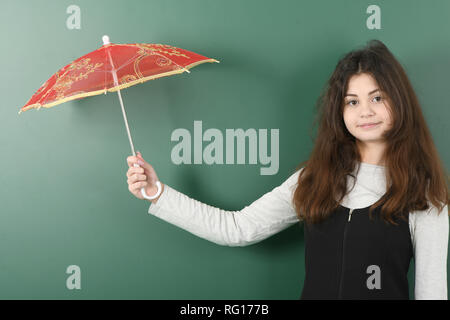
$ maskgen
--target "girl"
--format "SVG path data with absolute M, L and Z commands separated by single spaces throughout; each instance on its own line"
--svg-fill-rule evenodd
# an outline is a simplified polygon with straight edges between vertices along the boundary
M 295 172 L 282 184 L 239 211 L 227 211 L 207 205 L 189 197 L 164 184 L 160 195 L 153 200 L 148 212 L 196 235 L 221 245 L 242 246 L 253 244 L 269 237 L 298 222 L 303 222 L 305 241 L 305 278 L 301 299 L 409 299 L 407 274 L 411 258 L 415 259 L 415 299 L 447 299 L 447 251 L 449 226 L 448 217 L 448 179 L 427 126 L 417 97 L 403 68 L 382 41 L 372 40 L 364 48 L 350 52 L 339 61 L 318 102 L 319 129 L 310 158 L 297 166 Z M 155 195 L 158 178 L 152 166 L 139 154 L 127 158 L 129 168 L 127 172 L 129 191 L 139 199 L 143 199 L 139 189 L 144 186 L 148 195 Z M 136 162 L 144 167 L 133 167 Z

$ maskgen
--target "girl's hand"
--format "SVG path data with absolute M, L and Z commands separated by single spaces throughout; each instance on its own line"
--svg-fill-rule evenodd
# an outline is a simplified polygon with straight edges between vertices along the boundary
M 144 160 L 140 152 L 138 151 L 136 156 L 131 156 L 127 157 L 127 161 L 129 168 L 126 174 L 127 178 L 128 188 L 133 195 L 139 199 L 144 199 L 140 191 L 143 186 L 147 195 L 151 197 L 157 193 L 157 187 L 155 182 L 159 180 L 155 171 L 151 165 Z M 134 167 L 135 162 L 141 166 L 139 167 Z M 156 202 L 159 197 L 151 201 Z M 161 182 L 161 188 L 163 185 Z

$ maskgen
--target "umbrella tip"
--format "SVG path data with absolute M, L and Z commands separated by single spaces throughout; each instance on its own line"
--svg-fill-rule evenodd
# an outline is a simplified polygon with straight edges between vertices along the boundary
M 102 37 L 103 43 L 105 45 L 110 44 L 110 41 L 109 36 L 105 35 Z

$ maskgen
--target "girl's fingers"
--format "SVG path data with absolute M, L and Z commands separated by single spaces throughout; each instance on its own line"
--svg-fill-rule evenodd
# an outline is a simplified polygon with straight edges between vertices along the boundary
M 137 182 L 131 185 L 131 189 L 134 190 L 141 189 L 141 188 L 146 186 L 147 184 L 147 182 L 145 181 L 139 181 L 141 182 Z
M 132 167 L 128 169 L 127 174 L 126 172 L 127 177 L 131 177 L 132 175 L 137 173 L 139 174 L 143 174 L 145 172 L 143 168 L 138 168 Z
M 136 174 L 129 177 L 128 181 L 129 185 L 131 182 L 131 184 L 137 181 L 146 181 L 147 179 L 148 178 L 144 175 L 138 174 Z
M 127 163 L 129 167 L 133 167 L 134 163 L 137 163 L 138 159 L 139 161 L 138 157 L 134 156 L 130 156 L 126 158 L 127 162 Z

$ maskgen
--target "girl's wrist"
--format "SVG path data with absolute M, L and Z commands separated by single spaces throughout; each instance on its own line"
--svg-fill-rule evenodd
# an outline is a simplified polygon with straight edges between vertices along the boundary
M 147 200 L 153 204 L 157 204 L 156 203 L 163 193 L 164 191 L 164 185 L 161 181 L 161 191 L 160 195 L 156 198 L 151 200 L 145 199 Z M 158 189 L 156 188 L 158 187 L 153 187 L 151 191 L 147 193 L 150 197 L 156 194 Z

